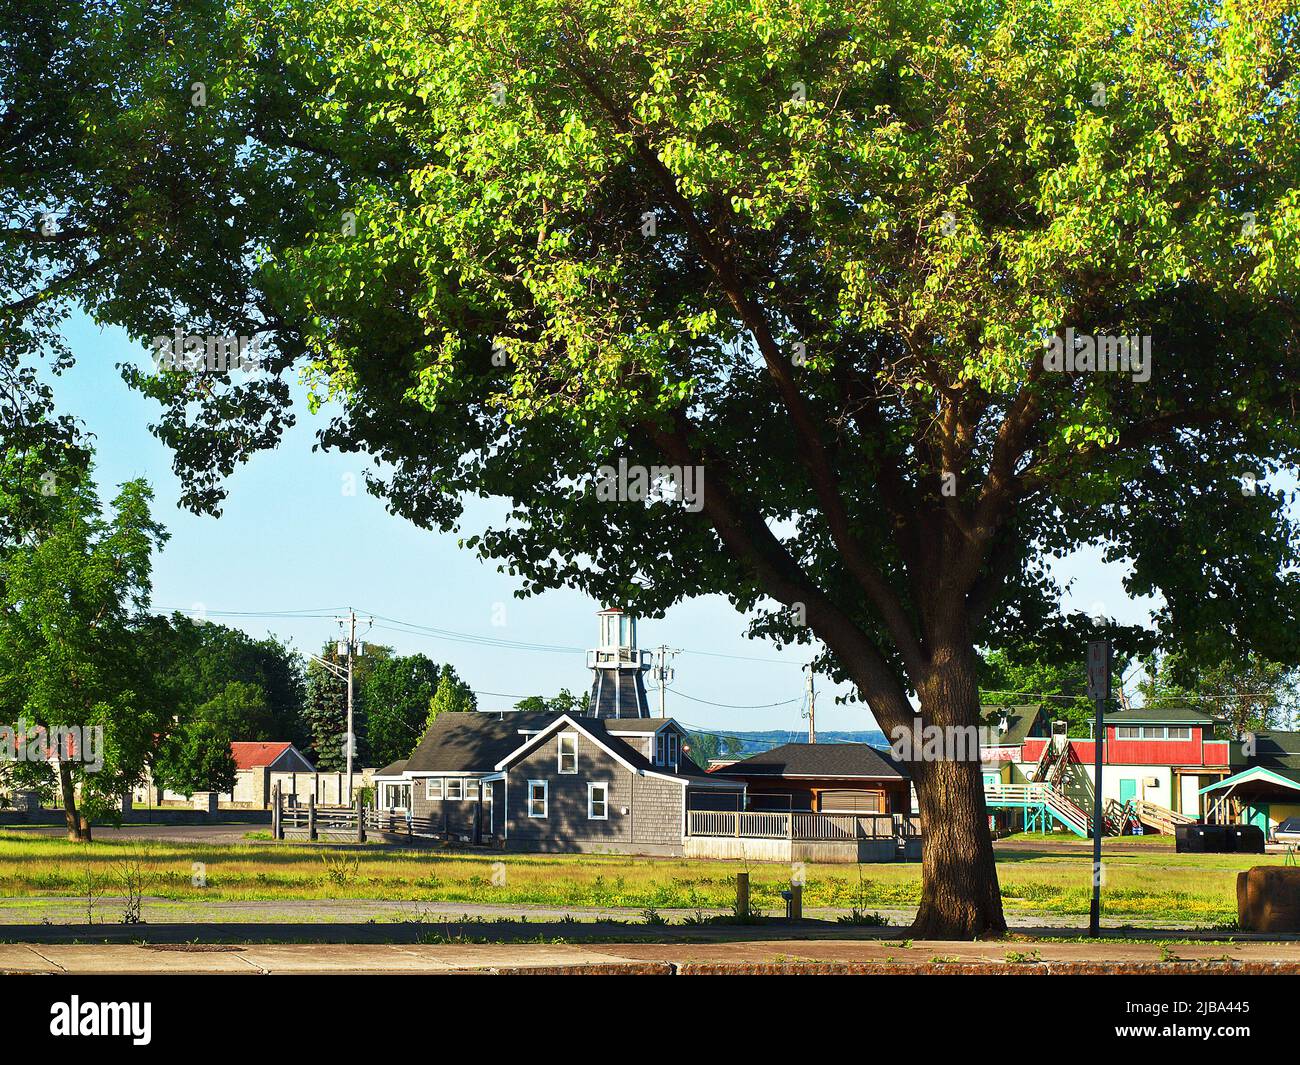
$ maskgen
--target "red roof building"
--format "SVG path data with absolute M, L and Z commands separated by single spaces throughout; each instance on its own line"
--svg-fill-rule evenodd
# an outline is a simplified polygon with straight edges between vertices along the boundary
M 241 771 L 261 768 L 283 772 L 315 772 L 314 766 L 289 742 L 236 741 L 230 744 L 237 770 Z

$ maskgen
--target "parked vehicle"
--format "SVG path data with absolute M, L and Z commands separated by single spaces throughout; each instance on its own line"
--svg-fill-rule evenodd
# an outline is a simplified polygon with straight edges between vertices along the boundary
M 1274 837 L 1277 842 L 1294 846 L 1300 843 L 1300 817 L 1289 817 L 1279 823 L 1274 833 Z

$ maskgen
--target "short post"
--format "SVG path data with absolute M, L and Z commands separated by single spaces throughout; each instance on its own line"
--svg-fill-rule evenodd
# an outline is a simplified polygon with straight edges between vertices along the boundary
M 357 821 L 357 828 L 356 839 L 358 843 L 363 843 L 366 841 L 365 820 L 365 812 L 363 806 L 361 794 L 357 793 L 354 803 Z
M 750 911 L 750 888 L 748 872 L 738 872 L 736 880 L 736 912 L 742 918 L 748 918 Z
M 283 841 L 282 798 L 280 786 L 277 782 L 273 787 L 272 792 L 272 834 L 274 839 Z
M 308 809 L 308 839 L 313 841 L 317 840 L 317 826 L 316 797 L 313 790 L 313 794 L 309 796 Z
M 487 785 L 480 780 L 478 787 L 478 794 L 475 812 L 475 819 L 473 837 L 473 841 L 475 845 L 480 845 L 482 841 L 483 790 Z
M 803 885 L 792 881 L 790 890 L 789 913 L 790 920 L 798 920 L 802 919 L 802 889 Z

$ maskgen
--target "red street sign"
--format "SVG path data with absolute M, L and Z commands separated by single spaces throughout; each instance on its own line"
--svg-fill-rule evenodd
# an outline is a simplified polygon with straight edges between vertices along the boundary
M 1087 668 L 1088 686 L 1088 697 L 1093 700 L 1110 698 L 1111 690 L 1111 646 L 1109 641 L 1091 641 L 1088 646 Z

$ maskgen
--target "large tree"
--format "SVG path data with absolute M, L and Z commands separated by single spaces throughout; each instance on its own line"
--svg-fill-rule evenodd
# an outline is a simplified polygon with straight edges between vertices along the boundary
M 1160 639 L 1206 662 L 1249 648 L 1283 663 L 1297 660 L 1293 532 L 1269 473 L 1296 460 L 1296 291 L 1300 214 L 1296 19 L 1272 0 L 906 2 L 795 0 L 507 0 L 488 6 L 440 0 L 331 4 L 247 0 L 144 19 L 171 47 L 148 44 L 129 62 L 103 42 L 92 69 L 123 84 L 84 106 L 137 165 L 91 161 L 76 173 L 101 197 L 142 182 L 109 248 L 147 234 L 173 257 L 146 281 L 133 260 L 82 297 L 100 319 L 125 322 L 142 341 L 177 324 L 266 327 L 273 371 L 302 360 L 319 390 L 344 404 L 322 442 L 378 456 L 387 475 L 370 483 L 398 512 L 427 527 L 456 528 L 464 493 L 506 497 L 511 519 L 465 541 L 518 573 L 528 593 L 565 584 L 650 615 L 687 596 L 716 592 L 761 615 L 752 631 L 783 641 L 822 641 L 822 666 L 853 685 L 887 733 L 913 721 L 962 728 L 978 721 L 977 646 L 1006 646 L 1056 624 L 1060 597 L 1045 563 L 1086 542 L 1129 564 L 1128 591 L 1161 595 Z M 945 761 L 913 765 L 925 836 L 918 935 L 980 935 L 1004 926 L 977 764 Z M 127 373 L 164 406 L 158 433 L 175 447 L 192 506 L 216 508 L 222 474 L 279 435 L 288 395 L 276 373 L 250 382 Z M 600 474 L 620 467 L 676 466 L 686 505 L 644 502 Z M 1131 336 L 1129 373 L 1095 372 L 1065 356 L 1118 346 Z M 195 72 L 206 74 L 203 108 L 187 103 Z

